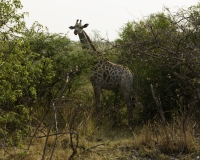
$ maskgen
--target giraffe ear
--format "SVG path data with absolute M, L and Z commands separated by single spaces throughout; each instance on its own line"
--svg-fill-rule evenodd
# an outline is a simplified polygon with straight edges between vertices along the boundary
M 68 27 L 71 29 L 75 29 L 75 27 L 73 26 Z
M 80 28 L 85 28 L 90 24 L 85 24 Z

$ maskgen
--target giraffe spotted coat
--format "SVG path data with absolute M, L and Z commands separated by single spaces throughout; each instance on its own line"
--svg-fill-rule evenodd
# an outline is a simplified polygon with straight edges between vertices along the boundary
M 90 80 L 91 82 L 94 90 L 95 98 L 95 106 L 98 111 L 101 107 L 100 97 L 102 88 L 103 89 L 112 90 L 117 89 L 119 88 L 123 94 L 125 100 L 127 105 L 127 113 L 128 121 L 129 125 L 132 125 L 133 121 L 133 117 L 132 112 L 134 105 L 134 99 L 132 98 L 133 80 L 133 75 L 132 73 L 127 67 L 110 62 L 107 58 L 99 58 L 93 65 L 92 69 L 91 67 Z M 83 25 L 81 24 L 81 20 L 77 20 L 75 26 L 71 26 L 68 28 L 73 29 L 74 29 L 74 34 L 76 35 L 78 34 L 83 49 L 87 49 L 89 54 L 91 54 L 95 56 L 100 54 L 96 49 L 93 44 L 89 37 L 83 29 L 83 28 L 87 28 L 88 24 Z

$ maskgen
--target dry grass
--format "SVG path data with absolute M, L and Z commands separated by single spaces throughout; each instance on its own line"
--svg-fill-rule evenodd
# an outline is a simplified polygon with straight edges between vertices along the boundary
M 168 124 L 166 128 L 161 125 L 161 124 L 156 122 L 145 125 L 139 130 L 132 135 L 134 135 L 133 142 L 134 143 L 133 148 L 140 151 L 141 156 L 156 157 L 159 155 L 171 155 L 181 156 L 187 154 L 191 155 L 194 154 L 200 155 L 200 137 L 199 132 L 198 130 L 193 128 L 191 121 L 187 128 L 187 130 L 184 135 L 184 133 L 182 129 L 181 121 L 177 119 L 177 120 L 173 122 L 170 124 Z
M 92 117 L 92 113 L 88 112 L 82 112 L 80 116 L 78 113 L 79 118 L 75 124 L 74 122 L 74 130 L 79 136 L 79 146 L 77 149 L 77 153 L 74 159 L 81 160 L 90 159 L 99 160 L 112 159 L 116 160 L 135 159 L 145 159 L 145 158 L 166 160 L 175 157 L 178 159 L 194 159 L 200 156 L 200 142 L 199 127 L 195 128 L 192 122 L 189 123 L 186 133 L 186 140 L 181 128 L 181 120 L 177 118 L 166 127 L 166 129 L 158 122 L 150 122 L 141 126 L 136 127 L 133 131 L 124 126 L 113 128 L 112 125 L 112 121 L 108 119 L 104 119 L 100 124 L 97 118 Z M 34 138 L 29 150 L 26 150 L 30 142 L 30 138 L 27 138 L 24 142 L 24 149 L 12 148 L 6 148 L 5 151 L 1 149 L 0 155 L 0 159 L 5 160 L 11 159 L 35 160 L 42 159 L 43 151 L 45 144 L 46 137 L 41 137 L 48 132 L 44 127 L 41 133 L 39 129 L 35 138 Z M 72 150 L 70 146 L 69 127 L 68 124 L 63 132 L 68 134 L 60 134 L 58 138 L 58 142 L 52 159 L 61 160 L 65 160 L 69 158 L 72 153 Z M 49 159 L 54 145 L 55 136 L 50 136 L 46 148 L 45 159 Z M 73 110 L 71 108 L 69 114 L 73 114 Z M 51 134 L 56 133 L 52 131 Z M 76 140 L 74 137 L 74 143 Z

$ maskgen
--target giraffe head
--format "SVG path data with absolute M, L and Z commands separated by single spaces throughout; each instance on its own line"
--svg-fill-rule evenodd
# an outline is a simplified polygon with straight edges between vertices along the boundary
M 77 20 L 75 25 L 73 26 L 68 27 L 71 29 L 74 29 L 74 34 L 76 35 L 82 33 L 83 29 L 84 28 L 85 28 L 90 24 L 86 24 L 82 25 L 81 23 L 82 21 L 81 19 L 79 23 L 79 20 Z

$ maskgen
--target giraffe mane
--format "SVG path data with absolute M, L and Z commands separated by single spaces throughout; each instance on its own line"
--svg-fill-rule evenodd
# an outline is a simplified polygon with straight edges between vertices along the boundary
M 84 33 L 87 39 L 91 46 L 93 50 L 98 52 L 94 45 L 93 44 L 91 40 L 85 31 L 83 30 Z

